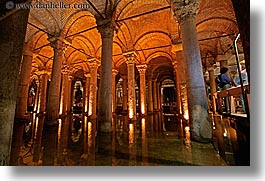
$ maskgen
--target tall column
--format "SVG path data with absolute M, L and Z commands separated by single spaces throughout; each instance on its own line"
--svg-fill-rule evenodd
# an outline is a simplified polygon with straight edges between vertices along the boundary
M 57 125 L 58 123 L 59 104 L 60 100 L 60 93 L 61 77 L 62 63 L 63 55 L 64 41 L 62 37 L 60 36 L 55 36 L 48 39 L 51 43 L 52 48 L 53 46 L 54 53 L 52 69 L 51 80 L 49 87 L 48 93 L 47 112 L 47 122 L 46 120 L 47 125 Z
M 156 111 L 157 111 L 158 107 L 156 106 L 158 105 L 157 102 L 157 85 L 156 80 L 153 80 L 152 82 L 153 90 L 152 88 L 153 92 L 153 110 Z
M 175 70 L 175 74 L 176 78 L 175 77 L 176 83 L 176 96 L 177 108 L 177 112 L 178 114 L 182 113 L 181 106 L 182 108 L 181 103 L 181 98 L 180 91 L 181 93 L 180 86 L 180 80 L 178 66 L 176 62 L 173 64 L 173 66 Z
M 127 88 L 128 80 L 127 76 L 123 76 L 122 78 L 123 80 L 122 84 L 123 94 L 123 112 L 126 113 L 127 113 L 128 107 L 127 105 L 128 101 L 128 93 Z
M 89 105 L 89 101 L 90 89 L 90 85 L 91 75 L 90 73 L 86 73 L 85 75 L 86 79 L 85 86 L 85 95 L 84 100 L 85 98 L 84 111 L 87 116 L 88 115 Z
M 208 67 L 209 77 L 210 85 L 210 89 L 212 101 L 213 114 L 214 113 L 215 115 L 216 111 L 216 103 L 214 95 L 215 94 L 217 90 L 216 89 L 215 77 L 214 72 L 214 68 L 212 67 Z
M 148 110 L 148 113 L 152 113 L 153 111 L 153 98 L 152 83 L 152 79 L 151 76 L 148 80 L 148 108 L 147 106 Z
M 136 102 L 135 85 L 135 59 L 137 55 L 136 52 L 132 51 L 134 52 L 128 52 L 123 54 L 126 60 L 128 73 L 128 104 L 129 118 L 133 120 L 136 120 Z
M 32 62 L 33 54 L 30 46 L 25 46 L 24 48 L 23 57 L 20 75 L 19 79 L 18 90 L 17 101 L 16 106 L 16 110 L 15 117 L 19 119 L 23 119 L 25 114 L 27 111 L 27 104 L 29 85 L 30 81 L 30 77 L 32 66 Z
M 73 76 L 69 75 L 68 76 L 68 89 L 69 95 L 68 100 L 69 104 L 67 104 L 68 108 L 66 109 L 70 112 L 68 113 L 72 113 L 73 100 L 71 99 L 73 98 L 72 93 L 72 84 Z
M 67 109 L 69 108 L 68 104 L 70 104 L 69 99 L 69 87 L 68 83 L 69 83 L 68 79 L 70 71 L 69 70 L 69 66 L 64 66 L 62 70 L 62 86 L 61 97 L 60 114 L 61 114 L 65 116 L 69 113 L 70 110 Z
M 89 116 L 93 119 L 95 119 L 97 116 L 97 83 L 97 70 L 99 65 L 99 61 L 96 59 L 91 59 L 89 60 L 90 74 L 91 76 L 90 81 L 89 98 L 88 112 L 88 116 Z
M 140 74 L 140 105 L 141 113 L 142 115 L 146 115 L 146 77 L 145 72 L 146 74 L 147 65 L 145 64 L 141 65 L 138 65 L 137 68 Z
M 48 39 L 51 43 L 52 48 L 53 46 L 54 52 L 53 63 L 52 67 L 51 80 L 49 87 L 48 93 L 47 110 L 46 119 L 44 125 L 44 131 L 46 135 L 43 141 L 44 150 L 43 151 L 43 165 L 46 166 L 50 166 L 54 165 L 54 163 L 56 152 L 57 142 L 58 132 L 57 134 L 58 128 L 59 109 L 60 103 L 60 96 L 61 78 L 62 64 L 63 54 L 64 44 L 64 40 L 62 36 L 53 36 Z
M 44 120 L 44 115 L 46 108 L 46 97 L 48 78 L 48 72 L 45 70 L 39 72 L 40 76 L 40 85 L 39 100 L 39 104 L 37 114 L 38 123 L 36 126 L 37 131 L 36 132 L 36 140 L 34 141 L 33 150 L 33 162 L 38 162 L 40 157 L 42 143 L 42 139 Z
M 24 124 L 29 118 L 29 114 L 27 118 L 26 116 L 27 110 L 28 90 L 29 90 L 30 77 L 32 66 L 32 60 L 33 56 L 31 44 L 24 47 L 23 57 L 19 80 L 17 98 L 15 113 L 15 119 L 13 131 L 13 138 L 11 152 L 11 159 L 10 161 L 11 165 L 17 165 L 19 154 L 20 147 L 22 146 L 22 139 L 24 128 Z
M 181 30 L 182 34 L 182 42 L 184 55 L 187 63 L 188 71 L 188 99 L 189 115 L 191 127 L 191 139 L 201 142 L 210 142 L 212 138 L 212 131 L 211 126 L 208 115 L 208 107 L 204 79 L 202 71 L 202 66 L 200 52 L 197 35 L 196 28 L 196 14 L 198 10 L 199 4 L 199 0 L 191 0 L 188 2 L 180 0 L 174 0 L 173 5 L 175 15 L 180 25 Z
M 118 74 L 118 70 L 114 69 L 112 69 L 112 112 L 115 113 L 116 111 L 116 75 Z
M 97 23 L 99 32 L 101 34 L 102 42 L 101 68 L 100 82 L 99 95 L 99 111 L 98 115 L 99 127 L 99 132 L 104 132 L 109 133 L 113 130 L 111 125 L 112 121 L 112 58 L 113 44 L 114 28 L 112 24 L 111 19 L 97 19 Z

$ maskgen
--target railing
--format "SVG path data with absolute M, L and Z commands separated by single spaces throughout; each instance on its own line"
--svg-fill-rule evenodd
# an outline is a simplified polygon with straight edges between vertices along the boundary
M 219 91 L 214 94 L 216 105 L 213 105 L 216 109 L 219 114 L 228 114 L 234 116 L 248 117 L 249 119 L 250 105 L 250 89 L 249 85 L 244 85 L 243 88 L 244 92 L 242 95 L 242 88 L 239 86 L 230 88 L 225 90 Z M 230 110 L 229 112 L 225 111 L 224 112 L 226 98 L 229 102 L 229 106 Z M 245 110 L 243 111 L 238 108 L 242 108 L 242 106 L 245 106 Z

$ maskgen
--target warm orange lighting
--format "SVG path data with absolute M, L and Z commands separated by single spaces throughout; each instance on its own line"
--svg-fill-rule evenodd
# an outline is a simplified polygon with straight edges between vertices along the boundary
M 189 114 L 187 109 L 185 110 L 184 111 L 184 117 L 187 121 L 189 118 Z
M 134 142 L 134 124 L 129 124 L 129 144 L 133 144 Z
M 141 102 L 141 113 L 144 114 L 145 114 L 145 104 L 143 100 Z
M 133 119 L 134 115 L 133 105 L 133 101 L 130 101 L 128 105 L 129 113 L 129 118 L 132 119 Z
M 61 139 L 61 134 L 62 124 L 62 120 L 60 119 L 57 121 L 59 122 L 58 129 L 58 145 L 60 145 Z

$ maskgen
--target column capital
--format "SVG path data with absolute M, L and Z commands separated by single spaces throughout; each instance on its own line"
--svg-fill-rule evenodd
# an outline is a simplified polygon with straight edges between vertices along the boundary
M 140 64 L 142 65 L 138 65 L 136 66 L 140 74 L 145 74 L 146 73 L 147 65 L 148 64 Z
M 137 58 L 137 53 L 135 51 L 131 51 L 129 52 L 123 53 L 123 55 L 125 59 L 127 64 L 134 64 L 135 62 L 136 56 Z
M 64 50 L 66 47 L 66 45 L 70 45 L 71 44 L 68 40 L 63 37 L 63 35 L 57 35 L 51 36 L 52 35 L 48 36 L 48 40 L 50 43 L 52 48 L 53 48 L 57 50 Z
M 39 68 L 39 70 L 35 72 L 37 75 L 42 75 L 46 74 L 50 76 L 51 72 L 52 71 L 49 71 L 46 67 L 44 68 Z
M 62 74 L 70 74 L 70 66 L 66 65 L 63 65 L 62 72 Z
M 176 19 L 180 24 L 185 20 L 189 18 L 195 18 L 199 7 L 199 0 L 173 0 L 173 9 L 174 15 Z
M 99 17 L 96 16 L 96 23 L 98 26 L 97 28 L 99 32 L 103 38 L 110 38 L 114 36 L 114 26 L 112 22 L 111 18 L 103 19 Z
M 173 67 L 176 71 L 178 67 L 178 62 L 174 61 L 176 62 L 171 63 L 173 64 Z
M 116 75 L 115 76 L 120 72 L 116 69 L 112 69 L 112 75 Z
M 100 64 L 100 61 L 96 58 L 91 58 L 93 59 L 88 59 L 89 67 L 92 68 L 96 68 L 97 69 Z
M 91 78 L 91 74 L 90 73 L 86 73 L 84 74 L 86 78 Z
M 179 51 L 183 50 L 182 43 L 177 43 L 179 44 L 172 44 L 171 48 L 171 52 L 175 54 Z

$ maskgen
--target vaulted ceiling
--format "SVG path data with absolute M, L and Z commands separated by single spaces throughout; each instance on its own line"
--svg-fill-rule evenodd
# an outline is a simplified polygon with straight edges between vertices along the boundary
M 172 66 L 169 62 L 180 61 L 181 56 L 176 56 L 171 50 L 173 44 L 180 44 L 182 40 L 179 25 L 174 18 L 170 0 L 71 0 L 52 0 L 53 3 L 65 2 L 63 4 L 70 4 L 72 8 L 66 8 L 62 9 L 58 8 L 31 8 L 29 17 L 26 38 L 26 43 L 33 43 L 35 57 L 34 55 L 33 71 L 43 68 L 52 69 L 53 50 L 47 39 L 50 36 L 63 32 L 66 39 L 70 44 L 64 52 L 64 64 L 69 65 L 73 72 L 81 69 L 85 72 L 89 72 L 89 65 L 87 60 L 93 57 L 100 60 L 101 52 L 101 37 L 98 31 L 95 16 L 111 17 L 115 25 L 115 31 L 113 47 L 113 67 L 121 70 L 124 65 L 123 53 L 132 50 L 136 50 L 138 54 L 137 60 L 137 64 L 147 63 L 149 67 L 148 72 L 155 73 L 164 71 L 165 76 L 172 74 Z M 207 66 L 214 63 L 214 59 L 217 55 L 233 53 L 230 49 L 238 29 L 231 0 L 200 0 L 199 10 L 196 19 L 197 30 L 199 43 L 203 65 Z M 38 0 L 33 0 L 32 4 L 40 2 Z M 48 3 L 50 0 L 42 0 L 43 3 Z M 80 8 L 73 7 L 76 3 Z M 159 79 L 162 75 L 156 75 Z

